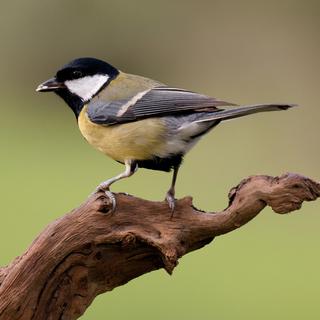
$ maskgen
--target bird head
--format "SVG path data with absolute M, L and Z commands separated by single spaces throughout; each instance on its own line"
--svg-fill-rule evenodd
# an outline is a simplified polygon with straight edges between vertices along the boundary
M 77 115 L 81 110 L 84 104 L 88 102 L 104 88 L 119 74 L 118 70 L 104 61 L 93 58 L 79 58 L 70 62 L 57 71 L 55 76 L 39 85 L 36 90 L 38 92 L 54 92 L 64 99 L 65 101 Z

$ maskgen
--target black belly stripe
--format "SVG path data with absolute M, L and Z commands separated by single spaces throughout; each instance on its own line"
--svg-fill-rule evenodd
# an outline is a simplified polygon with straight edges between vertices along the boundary
M 178 167 L 181 163 L 183 159 L 183 155 L 182 154 L 178 154 L 170 157 L 164 158 L 156 157 L 156 155 L 153 159 L 147 160 L 136 160 L 136 164 L 137 163 L 139 168 L 144 168 L 154 170 L 169 172 L 170 171 L 175 167 Z

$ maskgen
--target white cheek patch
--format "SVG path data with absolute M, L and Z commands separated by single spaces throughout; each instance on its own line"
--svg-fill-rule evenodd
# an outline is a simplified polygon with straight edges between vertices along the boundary
M 91 99 L 101 88 L 108 80 L 110 78 L 106 75 L 94 75 L 92 76 L 87 76 L 77 79 L 65 81 L 65 84 L 69 91 L 74 94 L 80 97 L 83 101 L 87 101 Z

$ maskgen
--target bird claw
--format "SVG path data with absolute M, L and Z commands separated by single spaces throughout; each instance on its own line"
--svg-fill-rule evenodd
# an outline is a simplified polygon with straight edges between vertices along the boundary
M 170 192 L 169 191 L 166 195 L 166 200 L 171 211 L 171 215 L 172 217 L 175 209 L 175 205 L 176 199 L 175 199 L 173 194 Z
M 115 211 L 116 207 L 116 199 L 114 195 L 111 191 L 107 190 L 104 191 L 105 194 L 110 200 L 112 204 L 112 209 L 111 207 L 110 213 L 113 213 Z

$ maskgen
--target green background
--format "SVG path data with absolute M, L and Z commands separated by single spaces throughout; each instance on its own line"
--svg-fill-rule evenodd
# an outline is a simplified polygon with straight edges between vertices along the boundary
M 195 205 L 208 210 L 220 210 L 226 207 L 228 190 L 246 176 L 256 174 L 278 175 L 287 172 L 298 172 L 319 180 L 319 144 L 320 24 L 320 1 L 177 1 L 61 1 L 12 1 L 1 2 L 0 18 L 0 86 L 1 102 L 0 133 L 1 159 L 1 193 L 0 264 L 4 265 L 22 253 L 41 230 L 50 222 L 82 203 L 99 182 L 120 172 L 124 168 L 91 148 L 80 135 L 73 114 L 59 98 L 52 94 L 37 94 L 34 89 L 42 81 L 52 76 L 57 68 L 75 57 L 92 56 L 104 59 L 125 71 L 154 78 L 173 86 L 182 87 L 238 103 L 288 102 L 298 103 L 301 107 L 285 112 L 262 114 L 224 123 L 208 135 L 187 156 L 177 183 L 177 196 L 193 195 Z M 288 216 L 278 216 L 268 209 L 243 228 L 216 239 L 212 244 L 183 258 L 171 278 L 162 270 L 148 274 L 97 298 L 82 319 L 220 319 L 320 319 L 320 232 L 320 204 L 315 202 L 305 204 L 301 210 Z M 163 199 L 171 178 L 169 174 L 140 170 L 134 177 L 116 184 L 112 190 L 124 191 L 149 199 Z

